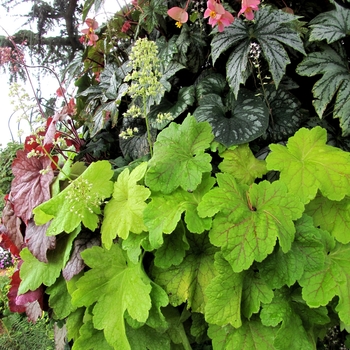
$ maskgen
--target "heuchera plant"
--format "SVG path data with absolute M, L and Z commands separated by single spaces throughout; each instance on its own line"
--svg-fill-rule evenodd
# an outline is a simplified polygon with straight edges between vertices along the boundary
M 73 349 L 186 349 L 316 349 L 330 328 L 336 326 L 345 332 L 350 328 L 350 233 L 350 145 L 346 137 L 349 133 L 349 53 L 345 44 L 349 40 L 350 10 L 332 1 L 325 11 L 320 11 L 317 2 L 310 2 L 311 12 L 293 2 L 287 12 L 279 9 L 279 2 L 241 1 L 208 1 L 206 9 L 198 2 L 165 1 L 134 1 L 119 12 L 92 45 L 87 44 L 79 77 L 75 82 L 79 92 L 35 138 L 31 136 L 13 164 L 15 178 L 4 215 L 5 235 L 12 240 L 20 253 L 20 263 L 13 277 L 9 296 L 13 311 L 26 312 L 32 320 L 38 318 L 46 297 L 53 320 L 66 325 L 68 345 Z M 65 148 L 54 142 L 57 131 L 67 140 Z M 93 3 L 89 0 L 82 11 L 85 20 Z

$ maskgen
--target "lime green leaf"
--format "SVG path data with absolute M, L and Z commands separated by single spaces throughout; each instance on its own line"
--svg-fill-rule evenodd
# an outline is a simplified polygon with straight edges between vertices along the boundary
M 326 130 L 320 127 L 316 127 L 311 130 L 302 128 L 292 137 L 288 141 L 287 146 L 274 144 L 270 145 L 271 152 L 266 159 L 268 170 L 280 170 L 280 180 L 286 184 L 290 192 L 299 197 L 305 204 L 315 198 L 318 188 L 324 196 L 332 200 L 342 200 L 346 194 L 350 194 L 350 154 L 334 147 L 326 145 L 327 137 Z
M 265 161 L 256 159 L 250 149 L 248 144 L 245 144 L 233 149 L 229 149 L 223 152 L 220 156 L 224 158 L 223 162 L 219 164 L 219 169 L 223 172 L 228 173 L 232 175 L 241 183 L 249 185 L 253 183 L 256 178 L 260 178 L 267 173 L 266 165 Z
M 344 245 L 337 243 L 334 249 L 333 249 L 325 255 L 326 260 L 323 268 L 316 271 L 306 271 L 300 280 L 299 278 L 299 284 L 303 287 L 302 294 L 303 298 L 310 307 L 318 307 L 322 305 L 327 305 L 328 302 L 332 300 L 334 296 L 339 296 L 339 301 L 336 310 L 341 320 L 346 324 L 350 324 L 350 273 L 349 269 L 350 259 L 350 244 Z
M 272 254 L 267 257 L 259 266 L 259 271 L 270 287 L 275 288 L 280 288 L 284 285 L 291 286 L 301 277 L 305 271 L 314 271 L 322 268 L 325 260 L 324 251 L 324 246 L 322 243 L 322 232 L 318 229 L 314 227 L 312 219 L 308 215 L 303 215 L 303 217 L 296 222 L 296 231 L 295 238 L 291 250 L 285 253 L 279 248 Z
M 152 306 L 149 312 L 149 316 L 146 323 L 149 326 L 161 332 L 165 331 L 168 327 L 168 324 L 160 308 L 166 307 L 169 303 L 169 299 L 167 293 L 158 285 L 151 281 L 151 285 L 152 287 L 150 295 L 152 303 Z
M 61 271 L 64 267 L 69 258 L 73 242 L 80 230 L 76 229 L 71 235 L 60 236 L 56 241 L 56 247 L 54 251 L 48 251 L 47 255 L 48 259 L 48 263 L 41 262 L 34 257 L 27 248 L 22 249 L 20 255 L 23 262 L 20 269 L 20 274 L 21 282 L 18 293 L 22 294 L 30 290 L 34 291 L 42 284 L 49 286 L 53 285 L 60 274 Z
M 232 145 L 245 143 L 255 139 L 264 133 L 268 126 L 269 115 L 266 106 L 259 97 L 247 89 L 243 89 L 238 93 L 237 101 L 230 92 L 226 101 L 226 106 L 224 105 L 220 96 L 213 94 L 204 95 L 199 102 L 198 108 L 194 111 L 194 115 L 197 120 L 201 122 L 205 121 L 209 122 L 212 128 L 215 140 L 223 144 L 228 147 Z
M 343 7 L 335 3 L 335 10 L 324 12 L 316 16 L 309 24 L 311 31 L 309 41 L 321 41 L 325 39 L 329 45 L 330 44 L 345 37 L 349 34 L 350 14 L 350 10 Z
M 170 193 L 180 186 L 185 190 L 195 190 L 201 181 L 203 172 L 211 172 L 211 156 L 203 152 L 209 147 L 213 137 L 209 123 L 197 123 L 193 116 L 188 116 L 181 125 L 172 123 L 158 135 L 157 140 L 154 145 L 154 153 L 152 158 L 149 163 L 150 168 L 146 174 L 145 182 L 154 191 L 161 191 L 166 194 Z
M 333 112 L 333 118 L 339 118 L 343 136 L 349 135 L 350 131 L 350 116 L 348 112 L 350 109 L 350 100 L 348 97 L 350 93 L 350 74 L 347 59 L 339 54 L 328 46 L 323 46 L 323 52 L 311 52 L 297 67 L 296 72 L 303 76 L 308 76 L 323 75 L 315 84 L 312 90 L 314 98 L 313 104 L 318 115 L 321 119 L 325 111 L 327 106 L 335 96 L 335 102 Z M 341 46 L 339 50 L 344 50 Z
M 252 184 L 249 188 L 245 185 L 239 185 L 231 174 L 218 174 L 217 175 L 219 187 L 212 190 L 207 193 L 198 207 L 199 216 L 211 216 L 220 211 L 213 220 L 213 225 L 209 235 L 211 243 L 221 248 L 224 256 L 230 263 L 234 272 L 239 272 L 250 267 L 254 260 L 261 262 L 272 252 L 278 236 L 280 246 L 285 253 L 289 250 L 294 239 L 295 228 L 293 221 L 301 216 L 304 208 L 299 199 L 288 193 L 285 185 L 279 181 L 272 183 L 265 181 L 256 184 Z
M 197 188 L 192 193 L 179 189 L 176 190 L 169 195 L 158 193 L 152 193 L 152 200 L 147 206 L 144 212 L 144 220 L 149 232 L 149 239 L 151 244 L 154 248 L 158 248 L 162 244 L 163 240 L 162 233 L 169 234 L 174 231 L 178 222 L 180 221 L 182 213 L 185 212 L 184 219 L 187 225 L 187 229 L 191 232 L 196 233 L 201 233 L 205 230 L 209 230 L 211 226 L 211 218 L 202 218 L 198 216 L 197 207 L 203 196 L 206 193 L 211 189 L 215 182 L 214 178 L 210 177 L 210 174 L 203 174 L 203 179 Z M 163 208 L 160 212 L 159 208 Z
M 155 252 L 155 256 L 154 263 L 157 267 L 160 267 L 164 269 L 168 268 L 172 265 L 179 265 L 183 260 L 186 254 L 186 250 L 190 248 L 186 236 L 186 230 L 184 225 L 182 221 L 180 221 L 175 230 L 169 235 L 165 236 L 163 245 Z
M 183 303 L 187 302 L 187 309 L 191 308 L 193 312 L 204 312 L 204 308 L 207 300 L 204 291 L 216 273 L 213 265 L 214 259 L 214 255 L 217 249 L 210 244 L 207 235 L 204 233 L 200 235 L 189 235 L 187 238 L 190 245 L 190 249 L 187 253 L 183 261 L 178 266 L 172 266 L 167 269 L 163 269 L 156 267 L 153 268 L 153 274 L 155 277 L 155 282 L 165 289 L 168 294 L 171 305 L 177 306 Z
M 93 163 L 75 180 L 60 193 L 48 201 L 41 204 L 33 210 L 35 221 L 37 225 L 43 225 L 52 218 L 53 219 L 47 231 L 47 235 L 56 235 L 64 231 L 69 233 L 79 226 L 81 222 L 88 228 L 93 231 L 97 228 L 99 220 L 100 206 L 103 200 L 111 195 L 113 187 L 113 183 L 109 181 L 113 175 L 109 161 L 99 161 Z
M 107 249 L 110 249 L 117 235 L 125 240 L 128 236 L 130 231 L 134 233 L 138 234 L 146 230 L 143 220 L 143 212 L 147 205 L 146 206 L 145 200 L 150 196 L 150 190 L 141 185 L 137 185 L 137 182 L 142 179 L 147 169 L 147 162 L 144 162 L 139 165 L 130 173 L 129 169 L 127 168 L 119 175 L 117 180 L 114 185 L 113 197 L 107 204 L 104 210 L 104 219 L 102 223 L 101 233 L 102 235 L 102 242 Z
M 292 299 L 289 289 L 285 288 L 276 291 L 274 298 L 271 303 L 264 305 L 260 315 L 261 320 L 264 325 L 275 327 L 281 323 L 279 330 L 278 329 L 274 343 L 274 348 L 280 350 L 290 349 L 291 350 L 301 350 L 299 349 L 311 350 L 315 349 L 315 345 L 308 335 L 303 325 L 302 320 L 298 314 L 297 308 L 295 307 L 296 301 Z
M 141 263 L 134 264 L 125 259 L 123 252 L 119 246 L 115 244 L 108 250 L 96 246 L 90 249 L 85 250 L 81 254 L 85 262 L 91 269 L 80 278 L 76 284 L 77 290 L 72 293 L 72 304 L 78 306 L 89 306 L 95 304 L 93 308 L 93 324 L 96 329 L 103 330 L 107 342 L 113 346 L 116 350 L 123 349 L 127 350 L 131 348 L 125 333 L 124 314 L 126 310 L 131 317 L 139 322 L 146 322 L 151 306 L 151 297 L 150 299 L 151 286 L 146 275 L 141 266 Z
M 350 198 L 346 197 L 340 201 L 331 201 L 319 194 L 306 206 L 305 211 L 308 215 L 312 216 L 314 221 L 315 225 L 318 226 L 332 234 L 335 239 L 341 243 L 346 244 L 350 242 Z
M 229 325 L 223 327 L 210 324 L 208 332 L 209 337 L 213 340 L 213 349 L 218 350 L 236 349 L 243 350 L 250 350 L 254 349 L 265 350 L 274 350 L 273 344 L 276 332 L 275 328 L 264 326 L 258 319 L 254 318 L 252 320 L 243 322 L 243 324 L 240 328 L 236 329 Z
M 251 73 L 250 64 L 248 64 L 248 55 L 250 48 L 250 44 L 252 39 L 260 45 L 263 52 L 276 87 L 277 88 L 285 72 L 286 67 L 290 62 L 288 55 L 282 44 L 286 45 L 306 55 L 304 50 L 303 43 L 298 33 L 290 24 L 299 17 L 285 13 L 280 10 L 276 10 L 269 6 L 266 6 L 257 11 L 254 23 L 236 19 L 232 25 L 227 28 L 221 33 L 216 34 L 211 43 L 213 64 L 221 54 L 231 48 L 233 49 L 227 61 L 227 77 L 230 87 L 237 98 L 240 84 L 245 82 Z
M 127 239 L 122 241 L 122 248 L 127 251 L 128 258 L 135 264 L 139 261 L 139 257 L 142 251 L 141 248 L 143 246 L 144 250 L 149 251 L 153 250 L 153 248 L 149 249 L 146 249 L 145 245 L 147 244 L 148 240 L 148 234 L 147 232 L 143 232 L 140 234 L 136 234 L 130 233 Z
M 148 349 L 157 350 L 170 350 L 171 348 L 170 343 L 170 339 L 167 333 L 162 333 L 158 332 L 154 329 L 145 325 L 137 329 L 135 329 L 127 325 L 126 328 L 126 335 L 130 341 L 130 345 L 132 350 L 150 350 Z
M 242 325 L 241 316 L 241 301 L 244 275 L 242 273 L 238 274 L 233 272 L 229 263 L 223 258 L 221 253 L 217 253 L 215 256 L 215 264 L 218 274 L 216 277 L 211 280 L 205 291 L 205 294 L 207 298 L 207 302 L 205 308 L 205 318 L 208 323 L 223 326 L 229 324 L 238 329 Z
M 83 324 L 83 319 L 86 308 L 84 307 L 80 307 L 82 308 L 78 308 L 70 314 L 68 316 L 66 319 L 67 335 L 68 340 L 75 340 L 80 336 L 79 331 Z

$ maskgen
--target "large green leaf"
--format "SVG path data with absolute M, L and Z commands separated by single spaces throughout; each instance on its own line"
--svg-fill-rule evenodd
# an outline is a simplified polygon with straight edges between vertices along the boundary
M 297 133 L 288 140 L 287 146 L 276 144 L 270 145 L 271 152 L 266 159 L 268 170 L 280 170 L 280 180 L 286 184 L 290 192 L 298 196 L 305 205 L 315 198 L 318 188 L 326 198 L 338 201 L 350 194 L 350 154 L 338 148 L 327 145 L 327 135 L 326 130 L 318 126 L 310 130 L 305 128 L 299 129 Z
M 313 217 L 314 222 L 316 226 L 318 226 L 332 234 L 335 239 L 341 243 L 346 244 L 350 242 L 350 198 L 346 197 L 340 201 L 331 201 L 319 194 L 305 208 L 305 212 Z
M 286 67 L 290 62 L 288 55 L 282 44 L 286 45 L 304 54 L 306 54 L 301 40 L 297 31 L 292 28 L 289 24 L 298 19 L 298 17 L 267 6 L 257 11 L 253 25 L 249 22 L 238 19 L 222 33 L 216 34 L 211 43 L 213 64 L 221 54 L 233 46 L 233 49 L 227 61 L 227 74 L 229 85 L 237 98 L 240 83 L 244 84 L 250 73 L 248 62 L 248 54 L 252 39 L 260 44 L 264 57 L 268 63 L 270 72 L 277 88 L 285 72 Z
M 210 123 L 216 140 L 228 147 L 232 145 L 246 143 L 255 139 L 264 133 L 268 125 L 269 117 L 268 111 L 264 103 L 249 90 L 242 89 L 238 95 L 237 101 L 230 93 L 226 100 L 226 106 L 224 105 L 220 96 L 215 94 L 209 94 L 202 97 L 199 102 L 199 107 L 195 110 L 194 115 L 198 121 L 206 121 Z
M 296 72 L 303 76 L 308 76 L 323 75 L 315 84 L 312 90 L 314 98 L 313 104 L 318 115 L 321 118 L 331 101 L 335 96 L 335 102 L 333 110 L 333 118 L 339 118 L 343 136 L 349 135 L 350 131 L 350 101 L 349 97 L 350 91 L 350 78 L 349 65 L 345 56 L 340 54 L 328 46 L 323 46 L 321 52 L 311 52 L 297 67 Z M 341 46 L 338 50 L 344 50 Z
M 324 12 L 316 16 L 309 24 L 311 28 L 310 36 L 309 41 L 319 41 L 326 40 L 328 44 L 330 44 L 350 34 L 350 10 L 343 7 L 335 3 L 335 10 Z
M 209 230 L 211 226 L 211 218 L 202 218 L 198 216 L 197 207 L 203 196 L 206 193 L 211 189 L 215 182 L 215 180 L 208 174 L 204 174 L 202 183 L 191 193 L 180 188 L 168 195 L 155 192 L 152 194 L 151 201 L 144 211 L 144 220 L 149 232 L 149 239 L 151 244 L 154 248 L 158 248 L 162 244 L 163 240 L 162 233 L 170 234 L 174 231 L 184 212 L 184 220 L 187 224 L 187 228 L 190 232 L 197 233 L 201 233 L 206 230 Z M 160 212 L 159 208 L 163 208 Z
M 127 168 L 119 175 L 117 180 L 114 184 L 113 198 L 106 204 L 104 211 L 104 218 L 101 229 L 102 238 L 102 242 L 107 249 L 110 249 L 116 236 L 126 239 L 130 232 L 138 234 L 147 229 L 143 221 L 143 212 L 146 207 L 146 201 L 150 194 L 150 190 L 136 183 L 144 177 L 144 175 L 147 169 L 147 162 L 144 162 L 139 165 L 130 173 L 129 169 Z
M 140 263 L 135 264 L 126 260 L 120 247 L 115 243 L 110 250 L 95 246 L 82 252 L 81 255 L 86 263 L 91 269 L 84 274 L 76 283 L 77 288 L 72 294 L 72 304 L 78 306 L 89 306 L 95 304 L 93 307 L 93 324 L 96 329 L 104 331 L 105 338 L 112 347 L 117 350 L 123 349 L 130 350 L 131 348 L 126 335 L 124 319 L 124 314 L 126 310 L 131 317 L 139 322 L 146 322 L 151 308 L 151 302 L 150 293 L 152 288 L 149 280 L 142 268 Z
M 193 312 L 202 312 L 203 314 L 207 298 L 204 292 L 211 280 L 215 277 L 216 273 L 214 266 L 214 255 L 217 249 L 211 245 L 206 234 L 204 233 L 200 235 L 188 235 L 187 239 L 191 247 L 187 252 L 185 257 L 182 262 L 178 265 L 163 269 L 155 266 L 152 271 L 155 278 L 156 283 L 165 289 L 169 296 L 170 303 L 175 307 L 183 303 L 187 303 L 186 308 L 191 308 Z
M 99 220 L 100 208 L 102 201 L 111 195 L 114 183 L 110 180 L 113 175 L 109 161 L 99 161 L 91 164 L 78 178 L 73 181 L 60 193 L 48 201 L 41 204 L 33 210 L 35 221 L 37 225 L 43 225 L 51 219 L 53 219 L 47 231 L 46 235 L 56 235 L 64 231 L 69 233 L 79 226 L 81 222 L 88 228 L 93 231 L 97 228 Z
M 250 267 L 254 261 L 262 261 L 272 252 L 278 238 L 283 251 L 288 252 L 294 239 L 295 229 L 293 221 L 301 217 L 304 207 L 298 198 L 288 193 L 285 185 L 279 181 L 271 183 L 263 181 L 258 184 L 253 184 L 249 187 L 238 183 L 232 175 L 218 173 L 217 178 L 219 187 L 213 189 L 204 195 L 202 202 L 198 206 L 199 216 L 212 216 L 219 211 L 213 220 L 213 225 L 209 235 L 211 243 L 221 248 L 224 256 L 230 263 L 234 272 L 240 272 Z
M 329 250 L 326 248 L 325 253 L 326 260 L 323 268 L 315 271 L 306 271 L 300 280 L 299 278 L 299 284 L 303 287 L 302 294 L 303 298 L 311 308 L 318 307 L 322 305 L 327 305 L 335 296 L 339 296 L 339 301 L 336 307 L 339 317 L 346 325 L 350 324 L 350 273 L 349 269 L 350 259 L 350 244 L 344 245 L 338 243 Z
M 149 163 L 149 169 L 146 174 L 145 181 L 152 191 L 161 191 L 166 194 L 170 193 L 180 186 L 186 191 L 191 191 L 195 190 L 202 180 L 202 174 L 211 171 L 211 156 L 205 153 L 214 137 L 211 132 L 210 124 L 206 123 L 198 123 L 193 116 L 188 116 L 181 125 L 172 123 L 158 135 L 157 140 L 154 145 L 154 153 Z

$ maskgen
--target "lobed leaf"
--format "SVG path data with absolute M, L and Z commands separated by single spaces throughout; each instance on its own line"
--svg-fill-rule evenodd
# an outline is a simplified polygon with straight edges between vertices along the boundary
M 285 183 L 289 191 L 299 197 L 304 204 L 306 204 L 315 198 L 317 191 L 320 190 L 322 195 L 332 200 L 340 200 L 350 193 L 350 154 L 332 146 L 326 145 L 327 138 L 326 131 L 320 127 L 316 127 L 311 130 L 303 128 L 299 129 L 293 137 L 289 138 L 287 146 L 275 144 L 270 145 L 271 152 L 266 159 L 268 170 L 280 170 L 280 180 Z

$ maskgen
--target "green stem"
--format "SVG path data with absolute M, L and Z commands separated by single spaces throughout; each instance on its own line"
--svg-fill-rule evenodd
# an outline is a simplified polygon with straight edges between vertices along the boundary
M 147 138 L 150 151 L 151 158 L 153 155 L 153 145 L 151 135 L 150 126 L 148 118 L 147 107 L 147 99 L 144 95 L 143 98 L 143 100 L 144 112 L 146 124 L 147 134 Z

